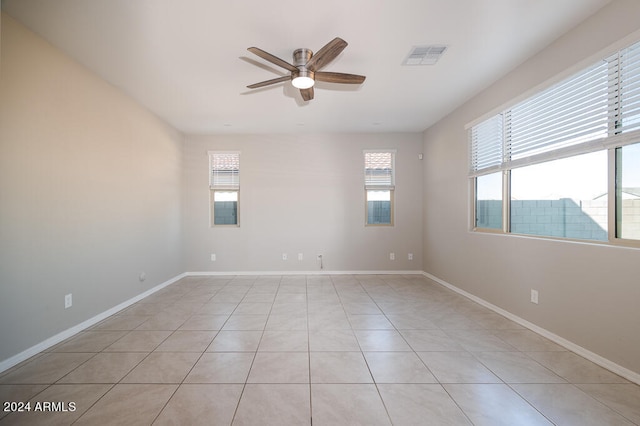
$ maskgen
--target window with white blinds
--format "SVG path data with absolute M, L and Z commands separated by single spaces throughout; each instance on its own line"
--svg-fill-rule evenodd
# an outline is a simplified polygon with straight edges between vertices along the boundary
M 211 189 L 220 189 L 235 190 L 239 189 L 240 183 L 240 152 L 209 152 L 210 170 L 210 185 Z
M 469 173 L 473 195 L 471 228 L 477 230 L 628 244 L 640 247 L 640 212 L 640 193 L 638 189 L 640 162 L 640 41 L 609 56 L 566 79 L 470 127 L 469 132 Z M 615 206 L 610 209 L 610 201 L 615 199 Z
M 240 180 L 240 152 L 216 151 L 210 151 L 209 156 L 210 203 L 211 226 L 239 226 L 239 202 Z
M 394 220 L 394 201 L 395 179 L 395 150 L 364 150 L 364 158 L 365 202 L 365 226 L 393 226 Z
M 506 170 L 559 158 L 591 152 L 607 147 L 624 145 L 629 140 L 618 136 L 623 133 L 640 132 L 640 42 L 610 56 L 577 73 L 571 77 L 471 127 L 469 134 L 470 156 L 469 167 L 471 176 L 477 176 L 499 170 Z
M 395 151 L 364 151 L 365 161 L 365 187 L 368 189 L 391 189 L 395 186 L 394 173 L 394 163 Z

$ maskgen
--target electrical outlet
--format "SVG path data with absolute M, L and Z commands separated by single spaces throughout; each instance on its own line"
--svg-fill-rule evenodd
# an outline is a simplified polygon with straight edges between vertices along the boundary
M 303 254 L 304 253 L 298 253 L 298 260 L 301 261 L 302 261 L 304 257 Z
M 413 260 L 413 253 L 408 253 L 408 260 Z
M 531 289 L 531 303 L 538 304 L 538 299 L 539 295 L 537 290 Z
M 390 261 L 391 260 L 395 260 L 395 252 L 394 254 L 393 252 L 389 254 Z
M 211 255 L 211 261 L 216 261 L 216 255 L 217 254 L 213 253 Z
M 286 253 L 283 253 L 282 256 L 282 260 L 285 261 L 289 258 L 288 257 Z
M 65 309 L 72 307 L 72 294 L 67 294 L 66 296 L 65 294 L 64 303 Z

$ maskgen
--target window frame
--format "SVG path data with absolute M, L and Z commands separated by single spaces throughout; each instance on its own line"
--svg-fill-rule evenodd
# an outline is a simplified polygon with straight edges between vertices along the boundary
M 640 60 L 640 42 L 636 41 L 579 70 L 571 75 L 528 94 L 526 98 L 521 98 L 496 113 L 489 114 L 467 126 L 469 146 L 469 228 L 471 232 L 493 233 L 524 236 L 534 238 L 557 239 L 587 243 L 616 245 L 640 248 L 640 239 L 623 238 L 618 231 L 619 187 L 617 176 L 620 159 L 618 153 L 622 147 L 640 143 L 640 103 L 638 95 L 640 91 Z M 577 156 L 586 153 L 607 150 L 607 241 L 512 233 L 511 228 L 511 170 L 530 165 Z M 608 71 L 606 93 L 608 99 L 607 110 L 606 135 L 563 146 L 558 146 L 546 152 L 538 152 L 512 159 L 508 130 L 504 124 L 508 121 L 511 109 L 523 105 L 547 92 L 599 67 L 604 68 Z M 494 173 L 498 170 L 502 171 L 503 184 L 502 193 L 503 217 L 502 229 L 477 227 L 478 177 Z M 488 148 L 478 145 L 478 134 L 491 126 L 490 120 L 502 122 L 503 132 L 492 131 L 493 144 L 502 150 L 497 155 L 501 160 L 497 162 L 495 148 Z M 493 157 L 477 158 L 478 152 L 483 149 L 480 154 L 492 153 Z M 623 127 L 619 117 L 626 117 L 629 121 Z M 597 101 L 595 96 L 589 99 L 595 106 Z M 479 169 L 478 164 L 484 167 Z
M 640 248 L 640 239 L 624 238 L 618 236 L 620 229 L 622 212 L 619 204 L 621 200 L 623 187 L 621 180 L 621 176 L 619 175 L 622 157 L 622 148 L 627 146 L 638 145 L 640 148 L 640 137 L 636 142 L 627 144 L 613 148 L 609 150 L 609 180 L 614 183 L 614 191 L 610 191 L 609 196 L 609 200 L 610 206 L 609 210 L 610 218 L 610 227 L 615 237 L 615 242 L 620 245 Z
M 395 191 L 396 169 L 396 155 L 397 151 L 394 149 L 365 149 L 363 152 L 364 168 L 363 166 L 364 178 L 364 203 L 365 207 L 364 212 L 364 219 L 365 227 L 391 227 L 395 226 Z M 369 204 L 368 197 L 369 191 L 389 191 L 390 203 L 390 217 L 389 223 L 369 223 Z M 391 154 L 391 171 L 389 175 L 390 180 L 388 183 L 376 184 L 368 180 L 367 166 L 368 162 L 367 158 L 368 154 Z
M 221 227 L 240 228 L 240 155 L 241 151 L 208 151 L 209 163 L 209 209 L 210 227 L 215 228 Z M 215 199 L 216 193 L 236 193 L 236 210 L 235 223 L 231 223 L 215 224 Z M 218 155 L 230 155 L 237 156 L 237 172 L 231 176 L 230 181 L 220 183 L 216 182 L 214 166 L 214 158 Z
M 510 170 L 496 172 L 496 171 L 477 176 L 470 180 L 470 202 L 472 207 L 470 221 L 470 228 L 474 231 L 480 231 L 490 233 L 508 233 L 510 225 L 509 216 L 510 218 L 510 202 L 505 202 L 505 198 L 510 198 Z M 500 172 L 501 176 L 501 217 L 502 223 L 501 228 L 496 228 L 482 227 L 477 225 L 477 217 L 478 213 L 477 204 L 477 177 L 488 175 Z

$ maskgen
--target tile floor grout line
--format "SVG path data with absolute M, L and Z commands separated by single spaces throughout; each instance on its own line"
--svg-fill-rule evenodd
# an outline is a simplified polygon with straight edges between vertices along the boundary
M 155 423 L 158 419 L 171 400 L 176 394 L 180 388 L 180 385 L 178 384 L 175 389 L 171 394 L 169 397 L 162 406 L 162 407 L 158 412 L 157 414 L 150 423 L 151 424 Z
M 634 425 L 639 426 L 640 424 L 640 423 L 637 423 L 626 415 L 615 408 L 610 406 L 595 396 L 590 394 L 582 389 L 578 384 L 574 384 L 574 386 L 584 393 L 610 409 L 627 420 Z M 615 383 L 616 385 L 631 386 L 635 386 L 635 384 L 631 382 L 627 383 Z
M 376 389 L 376 393 L 378 396 L 387 416 L 390 425 L 393 425 L 393 421 L 389 412 L 387 405 L 384 400 L 374 376 L 370 368 L 362 347 L 355 331 L 351 322 L 347 315 L 347 319 L 351 327 L 351 331 L 353 332 L 357 342 L 360 349 L 358 353 L 360 354 L 364 361 L 368 371 L 372 379 L 372 383 Z M 344 305 L 341 298 L 338 294 L 338 298 L 339 297 L 344 310 Z M 362 287 L 361 283 L 358 281 L 358 285 Z M 347 384 L 349 383 L 340 382 L 340 384 Z M 364 386 L 367 383 L 362 383 Z M 353 383 L 356 384 L 361 384 L 361 383 Z M 364 289 L 366 293 L 366 289 L 362 288 Z M 345 312 L 346 315 L 346 309 Z
M 116 385 L 117 384 L 110 384 L 111 386 L 95 401 L 76 419 L 71 424 L 75 424 L 95 406 L 97 405 L 99 401 L 103 399 Z
M 309 375 L 309 421 L 311 426 L 313 426 L 313 402 L 312 391 L 313 393 L 311 371 L 312 373 L 311 364 L 311 340 L 309 322 L 309 297 L 308 278 L 309 277 L 305 276 L 304 287 L 305 285 L 305 297 L 306 317 L 307 345 L 307 350 Z
M 256 347 L 251 363 L 247 371 L 247 375 L 246 375 L 244 383 L 242 385 L 242 391 L 241 391 L 232 417 L 231 424 L 234 422 L 239 410 L 241 402 L 248 384 L 248 381 L 259 350 L 260 344 L 264 335 L 266 327 L 266 321 L 262 331 L 261 336 Z M 273 307 L 273 303 L 270 311 L 270 313 Z M 242 302 L 239 302 L 238 304 L 238 305 Z M 267 319 L 268 320 L 268 314 Z
M 531 402 L 523 395 L 518 392 L 513 386 L 510 386 L 514 383 L 509 383 L 505 382 L 505 385 L 510 389 L 531 407 L 543 417 L 548 420 L 548 421 L 554 425 L 558 425 L 553 420 L 546 415 Z M 521 384 L 523 383 L 519 383 L 517 384 Z M 540 383 L 535 383 L 538 384 Z
M 462 407 L 459 402 L 455 399 L 442 383 L 439 383 L 441 387 L 453 402 L 458 409 L 468 420 L 471 425 L 474 425 L 474 423 L 467 413 Z

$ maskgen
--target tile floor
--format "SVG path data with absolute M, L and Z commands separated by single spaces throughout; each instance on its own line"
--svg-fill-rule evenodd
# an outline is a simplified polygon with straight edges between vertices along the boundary
M 420 276 L 376 275 L 272 276 L 188 277 L 0 375 L 0 401 L 8 401 L 55 402 L 74 403 L 75 410 L 63 412 L 0 413 L 0 425 L 29 424 L 106 424 L 309 425 L 407 425 L 640 425 L 640 387 L 572 353 L 542 337 Z

